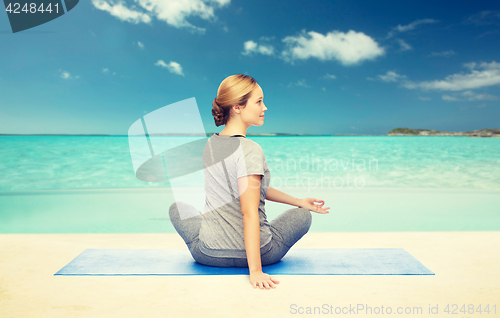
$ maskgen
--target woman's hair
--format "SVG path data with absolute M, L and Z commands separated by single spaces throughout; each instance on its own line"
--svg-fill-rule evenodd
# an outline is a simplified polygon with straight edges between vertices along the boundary
M 223 80 L 220 85 L 217 92 L 217 96 L 213 101 L 212 115 L 214 116 L 215 123 L 217 127 L 226 124 L 230 117 L 230 110 L 233 105 L 239 105 L 244 107 L 247 103 L 252 91 L 257 85 L 257 81 L 253 78 L 247 75 L 241 74 L 237 74 L 228 77 Z

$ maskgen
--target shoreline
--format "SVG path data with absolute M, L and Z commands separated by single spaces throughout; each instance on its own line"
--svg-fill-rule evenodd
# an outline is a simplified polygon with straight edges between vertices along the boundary
M 323 215 L 314 213 L 311 232 L 368 232 L 447 231 L 500 231 L 500 216 L 497 208 L 500 204 L 500 190 L 488 190 L 413 188 L 387 188 L 337 189 L 277 188 L 296 198 L 311 197 L 325 201 L 326 207 L 330 207 L 329 214 Z M 170 205 L 176 201 L 188 202 L 199 211 L 205 211 L 205 194 L 202 188 L 190 188 L 178 189 L 174 193 L 170 187 L 129 189 L 85 190 L 60 190 L 22 191 L 6 193 L 0 193 L 0 204 L 3 208 L 0 214 L 0 233 L 174 233 L 175 229 L 168 221 L 168 210 Z M 265 211 L 268 220 L 273 220 L 286 210 L 296 208 L 294 206 L 266 200 Z

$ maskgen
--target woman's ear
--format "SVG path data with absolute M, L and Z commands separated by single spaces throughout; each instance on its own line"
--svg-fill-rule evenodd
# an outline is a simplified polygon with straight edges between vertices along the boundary
M 232 105 L 232 107 L 235 113 L 239 114 L 240 112 L 240 106 L 238 105 Z

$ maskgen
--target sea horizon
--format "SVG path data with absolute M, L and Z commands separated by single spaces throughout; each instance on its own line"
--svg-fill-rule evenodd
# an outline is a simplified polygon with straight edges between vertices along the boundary
M 441 131 L 426 129 L 396 128 L 389 131 L 385 134 L 361 134 L 345 133 L 323 134 L 291 133 L 283 133 L 279 132 L 271 133 L 247 133 L 246 136 L 420 136 L 451 136 L 468 137 L 471 135 L 476 136 L 480 133 L 480 137 L 500 137 L 499 133 L 500 129 L 496 128 L 485 128 L 476 130 L 462 131 Z M 41 134 L 10 134 L 0 133 L 0 136 L 102 136 L 115 136 L 119 137 L 128 136 L 142 136 L 145 134 L 64 134 L 60 133 L 54 134 L 45 133 Z M 146 134 L 150 136 L 211 136 L 217 132 L 197 132 L 195 133 L 158 133 Z M 489 135 L 483 135 L 483 132 L 490 133 Z

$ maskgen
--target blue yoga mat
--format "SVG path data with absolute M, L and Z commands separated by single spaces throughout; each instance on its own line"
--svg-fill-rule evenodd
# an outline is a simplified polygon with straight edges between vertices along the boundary
M 402 248 L 346 248 L 324 249 L 300 249 L 296 248 L 290 250 L 280 262 L 271 265 L 263 266 L 263 272 L 272 275 L 433 275 L 435 274 Z M 216 267 L 206 266 L 195 262 L 187 249 L 87 249 L 53 275 L 103 275 L 107 276 L 120 275 L 248 275 L 248 268 L 226 267 Z

